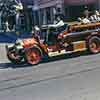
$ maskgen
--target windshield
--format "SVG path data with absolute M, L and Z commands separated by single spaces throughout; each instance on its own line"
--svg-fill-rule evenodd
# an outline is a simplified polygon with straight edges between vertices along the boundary
M 47 28 L 41 28 L 41 30 L 39 34 L 40 38 L 40 39 L 44 40 L 44 43 L 49 43 L 47 42 L 53 41 L 53 40 L 52 36 L 53 38 L 52 34 L 57 32 L 56 29 L 57 28 L 49 28 L 45 27 Z

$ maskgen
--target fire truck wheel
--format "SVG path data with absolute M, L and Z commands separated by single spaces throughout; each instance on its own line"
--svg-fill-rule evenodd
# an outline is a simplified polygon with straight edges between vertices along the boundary
M 26 59 L 29 64 L 34 65 L 38 64 L 41 60 L 42 57 L 41 56 L 40 50 L 37 48 L 32 48 L 28 50 L 25 52 Z
M 97 53 L 99 53 L 100 51 L 100 38 L 96 36 L 92 36 L 89 40 L 88 43 L 88 47 L 90 52 L 94 54 Z

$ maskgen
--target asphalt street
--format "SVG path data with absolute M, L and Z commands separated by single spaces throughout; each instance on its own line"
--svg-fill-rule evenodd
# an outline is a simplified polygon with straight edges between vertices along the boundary
M 3 44 L 0 44 L 0 88 L 0 100 L 100 100 L 100 54 L 97 54 L 93 55 L 86 52 L 73 55 L 67 55 L 62 57 L 54 58 L 42 62 L 38 65 L 34 66 L 24 65 L 15 65 L 9 62 L 6 57 L 5 48 L 4 49 L 5 44 L 1 43 Z

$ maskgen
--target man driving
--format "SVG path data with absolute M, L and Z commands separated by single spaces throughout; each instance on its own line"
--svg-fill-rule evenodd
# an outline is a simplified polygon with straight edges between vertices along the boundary
M 48 25 L 50 27 L 58 28 L 64 26 L 64 23 L 62 19 L 58 16 L 57 19 L 57 23 L 56 24 Z
M 64 31 L 67 26 L 61 18 L 59 15 L 56 20 L 58 21 L 54 24 L 48 25 L 49 28 L 56 28 L 57 30 L 56 34 L 57 34 L 63 31 L 63 29 Z

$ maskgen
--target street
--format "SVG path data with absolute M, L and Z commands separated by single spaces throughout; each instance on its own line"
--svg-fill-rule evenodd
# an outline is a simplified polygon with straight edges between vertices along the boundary
M 87 53 L 81 53 L 74 55 L 76 56 L 71 55 L 67 56 L 67 55 L 63 57 L 54 59 L 50 59 L 49 61 L 44 61 L 40 63 L 41 64 L 35 66 L 25 65 L 16 65 L 12 64 L 7 60 L 4 46 L 6 45 L 2 43 L 1 45 L 0 43 L 0 53 L 1 51 L 0 58 L 0 100 L 100 100 L 100 54 L 96 54 L 94 55 Z

